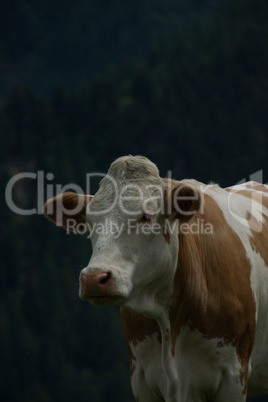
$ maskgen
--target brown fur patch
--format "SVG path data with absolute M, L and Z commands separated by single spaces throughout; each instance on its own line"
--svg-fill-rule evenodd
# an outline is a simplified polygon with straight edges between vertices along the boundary
M 240 188 L 234 188 L 230 187 L 225 189 L 227 191 L 233 193 L 239 194 L 246 197 L 251 199 L 260 203 L 268 208 L 268 195 L 267 197 L 268 190 L 268 186 L 255 182 L 251 182 Z
M 249 189 L 256 190 L 254 191 L 259 191 L 268 193 L 268 188 L 267 186 L 257 182 L 253 181 L 250 182 L 245 184 L 245 187 Z
M 186 235 L 179 234 L 179 249 L 178 264 L 174 282 L 174 304 L 170 312 L 171 332 L 174 353 L 176 340 L 182 327 L 186 325 L 201 332 L 206 339 L 222 339 L 225 344 L 231 344 L 236 348 L 238 358 L 242 366 L 243 376 L 243 383 L 246 389 L 247 379 L 248 362 L 253 346 L 255 331 L 255 304 L 251 288 L 250 279 L 251 266 L 243 245 L 239 237 L 226 222 L 223 213 L 217 204 L 212 198 L 204 194 L 204 215 L 197 213 L 191 220 L 203 219 L 213 225 L 213 234 L 194 235 L 190 233 Z
M 141 314 L 136 313 L 131 311 L 124 307 L 120 307 L 120 312 L 123 329 L 125 341 L 126 343 L 129 356 L 130 364 L 130 375 L 132 376 L 135 369 L 134 362 L 135 358 L 132 353 L 131 349 L 129 345 L 131 341 L 135 345 L 156 333 L 158 338 L 159 343 L 161 344 L 161 333 L 157 322 L 153 319 L 148 318 Z
M 263 212 L 262 216 L 265 222 L 258 221 L 251 213 L 248 213 L 246 218 L 250 227 L 252 235 L 249 240 L 252 248 L 255 252 L 259 253 L 265 264 L 268 268 L 268 249 L 267 245 L 268 233 L 268 218 Z M 268 209 L 268 199 L 267 195 L 268 190 L 267 186 L 260 184 L 256 182 L 252 182 L 245 187 L 256 190 L 257 192 L 245 190 L 234 190 L 235 193 L 239 194 L 258 202 L 266 208 Z M 231 187 L 228 191 L 233 192 Z M 265 195 L 261 194 L 265 192 Z
M 252 230 L 252 237 L 249 238 L 250 243 L 252 248 L 255 252 L 259 253 L 265 264 L 267 268 L 268 266 L 268 248 L 267 244 L 268 234 L 268 217 L 264 215 L 263 216 L 263 217 L 265 221 L 262 225 L 262 230 L 258 231 L 256 231 Z M 252 222 L 254 218 L 249 213 L 247 219 Z
M 265 200 L 266 198 L 268 203 L 268 199 L 267 195 L 265 198 L 262 194 L 263 193 L 257 192 L 249 191 L 245 189 L 241 190 L 243 189 L 235 190 L 237 189 L 226 189 L 228 192 L 241 195 L 251 199 L 262 204 L 266 201 Z

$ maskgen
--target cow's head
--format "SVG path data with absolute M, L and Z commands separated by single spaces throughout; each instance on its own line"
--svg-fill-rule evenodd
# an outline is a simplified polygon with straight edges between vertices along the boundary
M 81 224 L 86 225 L 91 232 L 91 237 L 93 252 L 88 266 L 81 271 L 79 296 L 83 299 L 88 300 L 97 305 L 110 305 L 117 304 L 126 306 L 136 311 L 154 315 L 159 306 L 167 305 L 172 295 L 172 286 L 177 263 L 178 251 L 178 233 L 177 229 L 178 221 L 188 221 L 199 208 L 200 200 L 198 191 L 187 184 L 170 180 L 161 179 L 157 167 L 148 159 L 138 156 L 134 157 L 130 156 L 120 158 L 113 162 L 105 178 L 101 181 L 99 189 L 94 197 L 87 195 L 79 195 L 75 193 L 64 193 L 50 200 L 45 204 L 44 211 L 46 216 L 55 223 L 73 231 Z

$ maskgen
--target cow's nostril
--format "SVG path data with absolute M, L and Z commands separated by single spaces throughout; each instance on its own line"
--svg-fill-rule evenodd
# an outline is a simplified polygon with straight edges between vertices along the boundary
M 102 285 L 108 284 L 107 283 L 111 277 L 111 273 L 103 273 L 102 276 L 101 280 L 98 282 Z
M 100 299 L 101 302 L 107 298 L 108 299 L 111 297 L 113 300 L 114 295 L 112 283 L 113 275 L 111 272 L 107 272 L 97 269 L 95 269 L 88 272 L 81 274 L 80 279 L 80 290 L 79 294 L 80 298 L 85 300 L 89 300 L 93 302 Z

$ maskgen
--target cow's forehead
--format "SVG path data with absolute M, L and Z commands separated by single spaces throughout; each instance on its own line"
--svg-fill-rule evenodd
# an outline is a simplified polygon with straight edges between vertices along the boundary
M 159 175 L 159 171 L 156 165 L 148 159 L 144 157 L 140 156 L 127 156 L 116 159 L 111 165 L 108 171 L 108 176 L 113 177 L 118 183 L 128 181 L 137 181 L 141 183 L 145 180 L 146 181 L 151 180 L 155 181 L 160 179 Z
M 134 210 L 140 208 L 140 204 L 144 203 L 144 199 L 152 199 L 150 203 L 147 203 L 148 207 L 155 208 L 161 197 L 164 185 L 162 179 L 160 178 L 158 168 L 150 161 L 146 158 L 138 156 L 135 157 L 130 156 L 120 158 L 111 164 L 107 174 L 100 183 L 100 187 L 94 198 L 89 206 L 89 212 L 102 211 L 122 207 L 124 211 L 124 205 L 128 204 L 128 209 Z

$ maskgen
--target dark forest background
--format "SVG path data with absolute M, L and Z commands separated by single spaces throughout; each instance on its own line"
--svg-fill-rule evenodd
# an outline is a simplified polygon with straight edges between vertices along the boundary
M 263 0 L 127 0 L 45 0 L 0 0 L 0 102 L 1 180 L 3 195 L 8 181 L 20 172 L 44 172 L 45 188 L 56 193 L 56 184 L 76 183 L 86 190 L 86 173 L 105 172 L 114 158 L 126 154 L 143 154 L 157 164 L 163 177 L 169 170 L 176 179 L 192 177 L 204 182 L 214 181 L 223 186 L 232 185 L 262 169 L 263 180 L 267 182 L 268 111 L 268 2 Z M 41 214 L 22 216 L 11 211 L 2 196 L 0 288 L 0 401 L 29 402 L 87 402 L 133 402 L 128 373 L 128 361 L 117 308 L 98 308 L 78 300 L 78 278 L 80 269 L 88 264 L 91 251 L 89 240 L 82 236 L 68 235 L 45 220 Z M 37 180 L 28 178 L 18 181 L 12 190 L 13 201 L 21 208 L 40 208 L 49 193 L 37 187 Z M 266 396 L 257 401 L 268 401 Z

